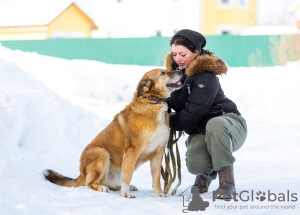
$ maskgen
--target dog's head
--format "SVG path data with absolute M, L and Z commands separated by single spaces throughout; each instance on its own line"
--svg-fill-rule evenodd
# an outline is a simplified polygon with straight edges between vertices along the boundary
M 146 73 L 143 77 L 139 83 L 137 87 L 137 97 L 142 96 L 155 96 L 161 98 L 168 98 L 170 95 L 170 93 L 177 89 L 179 89 L 182 85 L 181 81 L 180 81 L 182 77 L 182 74 L 175 71 L 167 71 L 163 69 L 155 69 Z

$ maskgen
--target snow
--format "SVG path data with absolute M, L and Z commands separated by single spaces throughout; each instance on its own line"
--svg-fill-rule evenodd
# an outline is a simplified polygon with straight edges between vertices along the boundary
M 186 198 L 190 194 L 189 188 L 194 181 L 194 176 L 189 174 L 185 166 L 185 136 L 179 140 L 182 166 L 182 183 L 175 196 L 168 194 L 167 198 L 154 198 L 149 163 L 142 165 L 134 174 L 131 182 L 140 189 L 135 193 L 136 199 L 128 199 L 121 197 L 119 192 L 100 193 L 86 187 L 70 188 L 57 186 L 45 180 L 41 172 L 47 168 L 53 169 L 73 179 L 79 175 L 79 158 L 83 149 L 112 119 L 131 99 L 137 84 L 143 74 L 153 68 L 133 65 L 111 65 L 100 62 L 80 60 L 66 60 L 17 50 L 13 51 L 0 46 L 0 215 L 23 214 L 109 214 L 183 214 L 183 197 L 178 195 L 188 189 L 184 194 Z M 228 74 L 219 78 L 227 96 L 238 104 L 239 110 L 247 120 L 249 132 L 246 142 L 240 150 L 234 153 L 236 158 L 235 173 L 237 192 L 248 191 L 282 194 L 293 193 L 299 198 L 300 185 L 299 148 L 300 136 L 299 109 L 300 75 L 299 70 L 300 62 L 290 62 L 286 66 L 266 67 L 249 67 L 229 68 Z M 219 186 L 216 179 L 211 185 L 208 193 L 201 195 L 204 201 L 208 201 L 210 205 L 205 211 L 190 213 L 217 214 L 299 214 L 299 201 L 283 200 L 267 201 L 259 202 L 254 196 L 254 201 L 234 201 L 226 202 L 222 200 L 213 201 L 212 192 Z M 287 209 L 279 208 L 286 205 Z M 176 180 L 171 189 L 177 184 Z

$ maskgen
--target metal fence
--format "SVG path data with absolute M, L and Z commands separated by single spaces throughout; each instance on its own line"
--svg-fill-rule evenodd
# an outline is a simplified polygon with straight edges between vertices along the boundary
M 12 41 L 0 41 L 7 48 L 39 53 L 40 54 L 58 57 L 68 59 L 86 59 L 100 61 L 113 64 L 127 64 L 157 66 L 163 66 L 164 62 L 164 56 L 170 51 L 170 47 L 169 43 L 171 38 L 161 37 L 151 37 L 149 38 L 114 38 L 92 39 L 58 39 L 36 40 Z M 243 66 L 247 67 L 252 66 L 265 66 L 284 65 L 290 61 L 300 60 L 300 35 L 281 35 L 259 36 L 239 36 L 227 35 L 225 36 L 206 36 L 207 44 L 205 48 L 211 51 L 226 61 L 228 65 L 234 67 Z

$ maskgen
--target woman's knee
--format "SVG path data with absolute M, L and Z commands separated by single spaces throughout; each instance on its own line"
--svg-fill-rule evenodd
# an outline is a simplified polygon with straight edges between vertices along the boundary
M 196 175 L 201 174 L 203 175 L 204 172 L 210 172 L 212 168 L 210 168 L 211 166 L 211 158 L 208 152 L 207 145 L 205 141 L 205 137 L 206 136 L 198 134 L 200 135 L 194 135 L 189 137 L 187 141 L 186 161 L 186 165 L 189 172 Z
M 211 166 L 211 159 L 209 156 L 205 156 L 205 154 L 203 153 L 192 152 L 188 153 L 187 151 L 186 156 L 186 165 L 188 170 L 191 174 L 198 175 L 203 175 L 203 174 L 211 171 L 212 170 L 212 166 L 211 168 L 208 166 Z
M 206 127 L 206 134 L 219 134 L 225 130 L 226 128 L 226 126 L 223 118 L 219 117 L 215 117 L 215 118 L 210 119 L 207 124 Z
M 186 160 L 186 165 L 188 170 L 191 174 L 198 175 L 202 175 L 205 171 L 205 165 L 202 165 L 205 163 L 201 162 L 200 161 L 200 164 L 198 160 L 194 160 L 190 158 L 187 157 Z
M 211 164 L 211 160 L 203 160 L 202 162 L 198 160 L 192 160 L 187 157 L 186 160 L 186 165 L 189 172 L 194 175 L 202 175 L 209 179 L 214 180 L 216 177 L 216 172 L 214 172 L 212 167 Z

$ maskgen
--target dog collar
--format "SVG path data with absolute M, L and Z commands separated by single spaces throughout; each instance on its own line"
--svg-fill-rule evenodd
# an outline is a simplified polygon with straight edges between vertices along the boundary
M 154 104 L 158 104 L 167 102 L 168 98 L 166 98 L 164 99 L 153 96 L 144 96 L 144 98 L 148 99 L 150 101 L 156 101 L 156 103 L 151 103 Z

